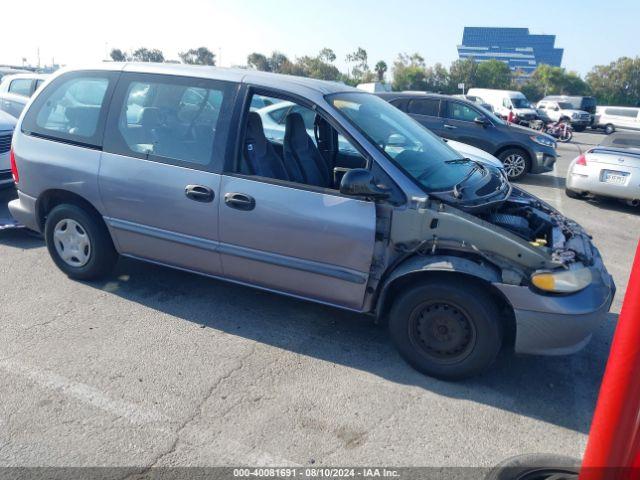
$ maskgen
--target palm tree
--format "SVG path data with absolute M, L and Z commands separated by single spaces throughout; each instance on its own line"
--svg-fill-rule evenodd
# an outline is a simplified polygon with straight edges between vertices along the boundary
M 374 68 L 379 82 L 383 82 L 384 80 L 384 76 L 388 69 L 387 63 L 382 60 L 377 62 Z

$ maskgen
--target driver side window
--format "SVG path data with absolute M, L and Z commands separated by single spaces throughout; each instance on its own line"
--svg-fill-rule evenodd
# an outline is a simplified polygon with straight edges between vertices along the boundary
M 254 94 L 250 105 L 265 104 L 269 106 L 258 108 L 253 107 L 246 114 L 245 133 L 242 143 L 242 152 L 234 171 L 241 174 L 321 188 L 337 190 L 343 173 L 349 169 L 364 167 L 366 162 L 364 158 L 354 146 L 313 109 L 308 106 L 284 99 Z
M 456 120 L 462 121 L 473 122 L 477 117 L 482 116 L 479 112 L 472 108 L 467 105 L 461 103 L 455 102 L 448 102 L 447 116 L 451 119 Z

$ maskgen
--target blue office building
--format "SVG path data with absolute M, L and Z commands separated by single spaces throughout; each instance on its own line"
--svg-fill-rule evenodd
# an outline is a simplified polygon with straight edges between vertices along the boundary
M 563 48 L 555 48 L 555 35 L 540 35 L 530 34 L 528 28 L 502 28 L 480 27 L 465 27 L 463 37 L 462 44 L 458 46 L 459 59 L 472 58 L 478 62 L 494 59 L 507 63 L 512 71 L 520 70 L 529 75 L 541 64 L 546 64 L 554 66 L 561 66 L 563 52 Z

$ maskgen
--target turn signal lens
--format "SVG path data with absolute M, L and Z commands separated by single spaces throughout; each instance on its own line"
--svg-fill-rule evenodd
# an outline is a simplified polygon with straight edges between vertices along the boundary
M 581 154 L 576 160 L 576 165 L 587 166 L 586 156 L 583 154 Z
M 558 293 L 571 293 L 579 291 L 588 286 L 592 281 L 592 274 L 590 268 L 582 268 L 574 270 L 565 270 L 553 272 L 546 271 L 534 273 L 531 277 L 532 284 L 537 288 L 544 291 Z
M 12 174 L 13 179 L 16 184 L 19 182 L 19 173 L 18 171 L 14 153 L 13 148 L 11 148 L 10 151 L 10 166 Z

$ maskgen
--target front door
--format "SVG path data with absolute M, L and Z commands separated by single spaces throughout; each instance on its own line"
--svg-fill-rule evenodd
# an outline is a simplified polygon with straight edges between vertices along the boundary
M 339 178 L 338 171 L 365 166 L 365 160 L 347 139 L 341 136 L 307 105 L 295 103 L 284 122 L 285 130 L 279 141 L 269 140 L 267 120 L 263 112 L 245 112 L 243 147 L 240 156 L 222 177 L 219 196 L 220 250 L 224 275 L 234 280 L 289 294 L 355 310 L 362 309 L 374 249 L 376 222 L 376 207 L 372 202 L 341 195 L 338 190 Z M 324 138 L 337 138 L 337 151 L 324 148 Z M 314 120 L 317 126 L 319 142 L 314 134 Z M 273 98 L 272 103 L 281 99 Z
M 227 110 L 232 103 L 232 86 L 224 82 L 143 74 L 125 74 L 119 82 L 111 106 L 100 169 L 99 184 L 107 222 L 121 253 L 195 271 L 217 275 L 222 272 L 218 250 L 218 206 L 220 199 L 220 176 L 213 167 L 224 155 Z
M 495 151 L 494 145 L 497 143 L 495 128 L 485 116 L 478 110 L 465 103 L 454 101 L 447 101 L 445 112 L 444 128 L 445 132 L 443 136 L 452 140 L 471 145 L 491 153 Z M 484 125 L 475 122 L 476 118 L 482 118 L 488 120 Z
M 376 216 L 374 203 L 340 196 L 337 192 L 308 190 L 292 184 L 271 182 L 266 178 L 226 175 L 222 179 L 220 190 L 220 248 L 225 276 L 244 282 L 357 310 L 361 310 L 373 254 Z

